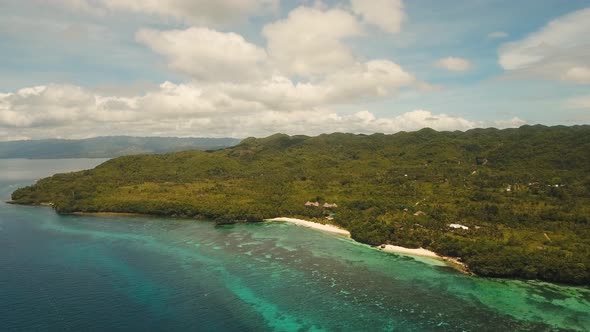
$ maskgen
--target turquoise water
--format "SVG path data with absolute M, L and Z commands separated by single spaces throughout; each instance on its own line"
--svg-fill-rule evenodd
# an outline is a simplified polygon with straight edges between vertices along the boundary
M 381 252 L 343 238 L 286 223 L 245 224 L 217 227 L 212 222 L 140 217 L 100 217 L 58 216 L 49 208 L 14 206 L 0 203 L 0 331 L 155 330 L 246 331 L 531 331 L 590 330 L 590 289 L 559 286 L 547 283 L 498 280 L 469 277 L 433 262 Z M 52 161 L 0 160 L 0 198 L 7 199 L 15 187 L 30 183 L 36 178 L 59 171 L 94 167 L 98 160 L 56 160 Z

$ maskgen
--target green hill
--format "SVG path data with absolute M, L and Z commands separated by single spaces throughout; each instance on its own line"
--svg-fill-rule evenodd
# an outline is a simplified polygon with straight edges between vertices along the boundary
M 316 137 L 276 135 L 261 139 L 249 138 L 234 147 L 212 152 L 189 151 L 160 155 L 134 155 L 110 160 L 92 170 L 52 176 L 13 193 L 12 199 L 19 204 L 38 204 L 51 201 L 58 212 L 125 212 L 213 219 L 219 222 L 254 221 L 277 216 L 296 216 L 325 221 L 327 216 L 333 217 L 332 222 L 350 230 L 354 239 L 373 245 L 388 243 L 411 247 L 425 247 L 443 255 L 461 257 L 475 273 L 485 276 L 537 279 L 574 284 L 590 284 L 590 126 L 559 127 L 525 126 L 518 129 L 477 129 L 464 132 L 439 132 L 429 129 L 409 133 L 361 135 L 335 133 Z M 307 201 L 337 203 L 337 208 L 305 207 Z M 451 222 L 467 226 L 468 230 L 450 228 Z
M 108 136 L 77 140 L 55 139 L 14 141 L 0 142 L 0 158 L 52 159 L 57 158 L 105 158 L 116 157 L 124 155 L 154 153 L 167 153 L 192 149 L 201 150 L 213 150 L 228 147 L 239 143 L 239 139 L 227 138 L 187 138 L 165 137 L 140 137 L 118 136 Z

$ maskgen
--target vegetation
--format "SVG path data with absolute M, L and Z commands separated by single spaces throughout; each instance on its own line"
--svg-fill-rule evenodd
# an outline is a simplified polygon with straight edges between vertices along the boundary
M 52 176 L 13 193 L 12 199 L 19 204 L 53 203 L 58 212 L 123 212 L 206 218 L 221 222 L 254 221 L 277 216 L 296 216 L 326 221 L 326 216 L 333 215 L 333 223 L 350 230 L 354 239 L 373 245 L 387 243 L 411 247 L 425 247 L 443 255 L 461 257 L 473 272 L 483 276 L 527 278 L 574 284 L 590 285 L 590 126 L 559 127 L 525 126 L 518 129 L 477 129 L 464 132 L 437 132 L 428 128 L 410 133 L 359 135 L 337 133 L 315 137 L 276 135 L 261 139 L 249 138 L 234 147 L 212 152 L 189 151 L 162 155 L 134 155 L 110 160 L 92 170 Z M 338 208 L 306 207 L 305 201 L 338 203 Z M 467 226 L 469 230 L 449 228 L 451 222 Z
M 186 138 L 164 137 L 144 137 L 110 136 L 76 140 L 52 139 L 0 142 L 0 158 L 17 158 L 40 159 L 63 158 L 105 158 L 144 153 L 164 153 L 175 152 L 192 149 L 201 150 L 213 150 L 236 145 L 240 141 L 233 138 Z

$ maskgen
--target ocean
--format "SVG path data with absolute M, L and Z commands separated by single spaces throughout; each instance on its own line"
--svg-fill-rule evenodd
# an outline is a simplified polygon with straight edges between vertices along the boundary
M 29 207 L 4 204 L 17 187 L 33 183 L 38 178 L 59 172 L 91 168 L 105 160 L 91 159 L 63 160 L 0 160 L 0 326 L 0 331 L 590 331 L 590 288 L 564 286 L 535 281 L 499 280 L 467 276 L 436 261 L 382 252 L 345 238 L 287 223 L 276 222 L 219 226 L 210 221 L 163 218 L 103 216 L 63 216 L 46 207 Z

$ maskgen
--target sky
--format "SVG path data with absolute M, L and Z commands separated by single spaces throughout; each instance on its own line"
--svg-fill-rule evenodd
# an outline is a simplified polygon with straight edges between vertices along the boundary
M 51 138 L 82 138 L 110 135 L 202 137 L 262 137 L 277 133 L 314 135 L 333 132 L 392 133 L 429 127 L 438 130 L 466 130 L 479 127 L 509 128 L 526 124 L 569 125 L 590 123 L 590 0 L 344 0 L 305 1 L 273 0 L 0 0 L 0 141 Z

